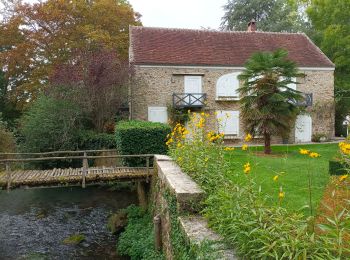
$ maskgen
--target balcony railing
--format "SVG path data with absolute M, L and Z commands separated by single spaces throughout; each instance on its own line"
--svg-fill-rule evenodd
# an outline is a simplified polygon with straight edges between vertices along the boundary
M 313 94 L 311 93 L 301 93 L 301 94 L 303 97 L 303 99 L 299 101 L 294 100 L 290 100 L 290 102 L 294 103 L 298 106 L 308 107 L 313 105 Z
M 174 93 L 173 96 L 173 106 L 176 108 L 184 108 L 203 107 L 205 106 L 206 94 L 204 93 Z

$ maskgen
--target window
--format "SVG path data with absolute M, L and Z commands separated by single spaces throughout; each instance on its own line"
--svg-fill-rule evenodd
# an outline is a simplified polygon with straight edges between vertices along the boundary
M 187 94 L 193 94 L 195 95 L 190 95 L 186 97 L 185 97 L 184 101 L 189 104 L 192 105 L 199 105 L 203 104 L 204 100 L 201 97 L 203 96 L 199 93 L 202 93 L 202 77 L 200 76 L 185 76 L 184 79 L 184 93 Z
M 297 88 L 296 83 L 290 83 L 286 85 L 288 86 L 288 87 L 294 90 L 298 89 Z M 292 76 L 291 81 L 296 82 L 296 78 L 294 76 L 293 78 Z M 283 80 L 286 78 L 282 77 L 281 80 Z M 286 89 L 282 88 L 282 92 L 283 91 Z
M 231 135 L 238 136 L 239 134 L 239 111 L 227 111 L 223 110 L 225 111 L 217 111 L 217 117 L 219 124 L 219 132 L 223 132 L 226 135 Z
M 167 107 L 148 107 L 148 121 L 154 122 L 167 123 L 168 119 L 167 111 Z
M 239 99 L 239 95 L 237 91 L 239 87 L 239 82 L 238 78 L 239 72 L 234 72 L 236 73 L 232 73 L 221 76 L 218 80 L 216 84 L 216 94 L 217 98 L 229 98 L 234 100 L 238 100 Z

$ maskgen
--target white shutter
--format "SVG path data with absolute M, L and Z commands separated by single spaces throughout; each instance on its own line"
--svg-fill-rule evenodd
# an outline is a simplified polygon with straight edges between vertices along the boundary
M 287 87 L 292 89 L 295 90 L 297 89 L 296 83 L 290 83 L 286 85 L 288 86 Z M 292 77 L 291 80 L 295 82 L 296 82 L 296 78 L 294 77 Z M 281 77 L 280 81 L 281 79 L 281 81 L 286 79 L 284 78 L 286 77 Z M 280 90 L 284 91 L 287 89 L 283 88 Z
M 234 97 L 238 99 L 239 95 L 237 91 L 239 87 L 239 83 L 238 76 L 240 73 L 236 72 L 238 73 L 232 73 L 221 76 L 218 80 L 216 84 L 216 89 L 217 97 Z
M 184 93 L 189 94 L 198 94 L 202 93 L 202 76 L 185 76 L 184 79 Z M 201 101 L 194 101 L 196 100 L 195 98 L 199 99 L 202 96 L 200 95 L 193 95 L 193 96 L 185 98 L 185 101 L 194 105 L 200 105 L 201 103 Z
M 148 107 L 148 121 L 155 122 L 166 123 L 168 122 L 167 107 Z
M 295 142 L 299 143 L 302 142 L 311 142 L 312 136 L 312 119 L 310 115 L 298 115 L 295 125 Z
M 291 83 L 287 85 L 288 87 L 294 90 L 298 89 L 297 88 L 297 87 L 296 83 Z M 296 78 L 294 77 L 290 79 L 293 81 L 296 82 Z
M 219 124 L 219 132 L 223 132 L 226 135 L 233 135 L 238 136 L 239 134 L 239 111 L 217 111 L 217 117 Z

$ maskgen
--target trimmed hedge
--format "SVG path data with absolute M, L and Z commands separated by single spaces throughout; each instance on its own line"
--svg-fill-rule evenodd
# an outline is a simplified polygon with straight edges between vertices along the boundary
M 344 164 L 339 161 L 340 160 L 334 159 L 329 161 L 329 174 L 332 175 L 343 175 L 347 174 L 347 172 Z
M 168 134 L 170 134 L 171 130 L 170 126 L 165 124 L 152 122 L 142 121 L 138 121 L 134 120 L 132 121 L 121 121 L 117 123 L 115 131 L 116 139 L 116 144 L 118 152 L 121 154 L 131 155 L 136 154 L 167 154 L 168 149 L 165 143 Z M 126 165 L 133 166 L 145 166 L 145 159 L 135 158 L 124 160 Z

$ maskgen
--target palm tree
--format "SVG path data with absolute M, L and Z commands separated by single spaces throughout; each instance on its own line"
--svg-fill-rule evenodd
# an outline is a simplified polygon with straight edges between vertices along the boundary
M 271 154 L 271 136 L 275 134 L 289 133 L 297 115 L 300 111 L 298 103 L 302 98 L 301 92 L 291 89 L 288 84 L 297 83 L 294 78 L 304 76 L 304 74 L 298 72 L 297 66 L 294 62 L 287 59 L 288 52 L 284 50 L 280 49 L 273 52 L 261 52 L 253 54 L 250 59 L 246 62 L 244 71 L 238 78 L 244 82 L 243 86 L 238 89 L 239 93 L 242 97 L 240 101 L 242 117 L 245 127 L 245 131 L 254 135 L 260 135 L 264 137 L 264 150 L 265 154 Z

